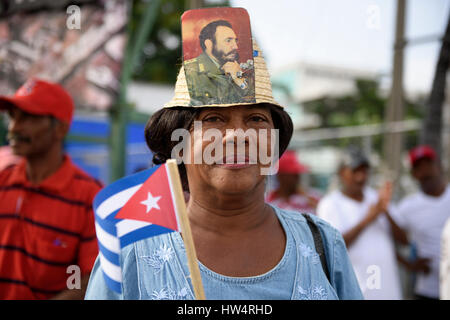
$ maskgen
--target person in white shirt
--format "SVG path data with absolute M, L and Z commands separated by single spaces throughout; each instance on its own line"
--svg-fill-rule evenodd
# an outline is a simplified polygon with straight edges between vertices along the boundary
M 389 300 L 402 299 L 401 285 L 399 276 L 394 243 L 394 238 L 406 244 L 406 236 L 390 216 L 388 208 L 391 196 L 391 184 L 387 183 L 377 192 L 366 185 L 368 180 L 370 165 L 366 156 L 359 150 L 353 147 L 345 153 L 338 170 L 341 186 L 340 190 L 336 190 L 325 196 L 318 204 L 317 215 L 327 221 L 342 233 L 349 253 L 350 258 L 360 286 L 365 298 L 371 300 L 384 299 Z
M 442 234 L 441 241 L 441 250 L 440 271 L 440 299 L 445 300 L 450 300 L 450 217 L 446 223 Z
M 406 197 L 399 204 L 393 215 L 400 227 L 407 231 L 409 238 L 417 247 L 417 260 L 409 262 L 402 259 L 402 263 L 410 270 L 417 273 L 417 278 L 414 291 L 417 299 L 439 299 L 439 269 L 441 246 L 441 237 L 445 223 L 450 216 L 450 187 L 444 180 L 441 166 L 435 151 L 430 146 L 418 146 L 409 152 L 412 176 L 418 181 L 421 190 Z

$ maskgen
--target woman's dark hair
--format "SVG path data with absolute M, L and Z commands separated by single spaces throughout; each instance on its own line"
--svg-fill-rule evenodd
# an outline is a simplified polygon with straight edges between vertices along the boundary
M 153 163 L 157 165 L 163 163 L 171 157 L 172 150 L 180 141 L 171 141 L 172 132 L 177 129 L 184 129 L 189 130 L 193 124 L 194 121 L 203 108 L 181 107 L 175 107 L 173 108 L 165 108 L 160 110 L 151 116 L 146 125 L 145 130 L 145 137 L 147 145 L 153 153 Z M 293 124 L 289 115 L 282 108 L 269 104 L 261 104 L 261 106 L 267 106 L 270 110 L 275 129 L 279 129 L 279 158 L 287 148 L 291 139 L 293 131 Z M 184 191 L 189 191 L 186 170 L 184 164 L 178 165 Z

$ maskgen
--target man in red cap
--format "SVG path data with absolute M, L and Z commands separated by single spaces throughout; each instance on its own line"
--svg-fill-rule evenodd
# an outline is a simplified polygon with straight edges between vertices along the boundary
M 401 260 L 409 270 L 417 273 L 417 277 L 414 291 L 417 299 L 439 299 L 439 263 L 441 248 L 441 236 L 446 220 L 450 218 L 450 186 L 445 182 L 440 162 L 435 151 L 430 146 L 422 145 L 413 149 L 408 153 L 411 167 L 411 173 L 415 180 L 419 183 L 420 191 L 408 196 L 400 202 L 393 217 L 402 229 L 408 232 L 410 240 L 416 245 L 418 258 L 411 262 Z
M 320 193 L 302 188 L 300 182 L 301 174 L 308 172 L 308 168 L 299 162 L 296 156 L 295 151 L 287 150 L 280 159 L 278 165 L 279 165 L 277 177 L 279 184 L 278 188 L 268 194 L 266 201 L 275 205 L 279 208 L 314 214 L 318 202 L 320 198 Z
M 91 203 L 101 184 L 74 165 L 63 150 L 63 142 L 71 124 L 74 106 L 71 97 L 60 85 L 37 79 L 30 79 L 11 97 L 0 96 L 0 110 L 8 112 L 9 118 L 7 138 L 14 154 L 20 156 L 23 160 L 17 164 L 0 171 L 0 299 L 47 299 L 51 298 L 72 299 L 83 298 L 89 275 L 98 251 Z

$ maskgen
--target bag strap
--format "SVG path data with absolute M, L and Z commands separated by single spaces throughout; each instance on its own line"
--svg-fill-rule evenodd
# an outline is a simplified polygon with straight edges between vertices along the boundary
M 326 259 L 323 243 L 323 240 L 320 232 L 317 226 L 312 219 L 308 214 L 302 213 L 302 214 L 305 218 L 309 227 L 313 237 L 316 250 L 320 258 L 322 268 L 329 282 L 331 283 L 330 278 L 329 272 Z

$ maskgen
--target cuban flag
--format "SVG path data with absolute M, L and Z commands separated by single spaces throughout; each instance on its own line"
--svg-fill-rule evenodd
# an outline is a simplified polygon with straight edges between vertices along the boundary
M 121 179 L 102 189 L 96 196 L 93 203 L 95 215 L 95 225 L 99 248 L 99 256 L 101 268 L 106 282 L 109 288 L 117 293 L 121 293 L 122 273 L 120 262 L 120 250 L 127 245 L 142 239 L 175 231 L 181 231 L 177 216 L 173 188 L 169 171 L 166 164 L 163 164 Z

